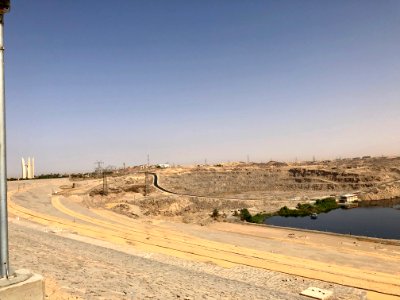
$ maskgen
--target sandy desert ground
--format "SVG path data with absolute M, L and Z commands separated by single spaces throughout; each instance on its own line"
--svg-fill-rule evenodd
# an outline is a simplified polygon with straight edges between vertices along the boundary
M 335 291 L 335 299 L 363 299 L 367 293 L 369 299 L 394 299 L 400 297 L 399 267 L 400 245 L 395 242 L 387 244 L 357 238 L 259 226 L 244 225 L 224 222 L 214 222 L 204 226 L 177 222 L 170 218 L 163 218 L 152 215 L 134 215 L 126 216 L 106 208 L 110 199 L 96 206 L 91 206 L 86 194 L 101 182 L 95 181 L 82 183 L 71 195 L 65 196 L 62 191 L 55 195 L 53 191 L 60 191 L 59 187 L 71 185 L 67 179 L 14 182 L 9 183 L 10 251 L 12 265 L 16 268 L 29 268 L 46 276 L 46 293 L 50 299 L 281 299 L 304 299 L 299 293 L 310 285 Z

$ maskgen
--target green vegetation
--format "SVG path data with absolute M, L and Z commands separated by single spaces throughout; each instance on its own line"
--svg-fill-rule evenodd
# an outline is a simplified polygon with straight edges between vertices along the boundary
M 42 174 L 35 177 L 35 179 L 45 179 L 60 178 L 64 178 L 69 176 L 67 174 L 51 173 L 49 174 Z
M 267 217 L 268 215 L 266 214 L 259 213 L 255 214 L 255 215 L 251 217 L 251 221 L 249 222 L 261 224 L 265 222 L 264 221 Z
M 249 212 L 248 209 L 245 208 L 240 210 L 240 219 L 243 221 L 251 222 L 252 216 Z
M 240 210 L 240 214 L 239 215 L 241 220 L 252 223 L 257 223 L 261 224 L 264 223 L 265 219 L 269 217 L 279 215 L 277 216 L 292 217 L 300 217 L 309 216 L 314 213 L 326 213 L 332 210 L 339 208 L 336 202 L 335 198 L 326 198 L 324 199 L 316 200 L 315 204 L 303 204 L 299 203 L 295 209 L 290 209 L 286 206 L 282 207 L 278 212 L 270 214 L 266 213 L 258 213 L 252 216 L 249 211 L 245 208 Z
M 212 213 L 211 216 L 213 219 L 217 219 L 218 218 L 220 214 L 217 208 L 215 208 Z
M 246 222 L 262 224 L 267 217 L 271 216 L 271 214 L 263 213 L 258 213 L 253 216 L 253 214 L 252 216 L 248 210 L 248 209 L 245 208 L 240 210 L 240 214 L 239 215 L 241 220 Z
M 33 178 L 29 179 L 15 178 L 9 178 L 6 180 L 10 181 L 25 180 L 44 179 L 63 178 L 65 178 L 69 176 L 68 174 L 51 173 L 49 174 L 44 174 L 38 175 Z
M 339 207 L 336 202 L 337 201 L 333 198 L 327 198 L 323 199 L 317 200 L 315 204 L 301 204 L 299 203 L 296 208 L 297 209 L 289 209 L 289 208 L 285 206 L 278 211 L 276 215 L 287 217 L 299 217 L 308 216 L 314 213 L 326 213 Z

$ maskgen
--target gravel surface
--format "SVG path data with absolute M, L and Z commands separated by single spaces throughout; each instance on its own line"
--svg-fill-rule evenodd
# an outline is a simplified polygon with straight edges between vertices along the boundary
M 158 254 L 144 253 L 126 253 L 64 237 L 38 226 L 28 226 L 23 222 L 10 222 L 10 257 L 11 265 L 14 269 L 27 268 L 46 277 L 46 284 L 53 282 L 60 287 L 59 291 L 49 290 L 49 284 L 46 288 L 47 299 L 206 299 L 309 299 L 299 296 L 299 292 L 310 286 L 315 286 L 335 291 L 335 299 L 363 299 L 364 292 L 355 289 L 254 268 L 240 266 L 230 269 L 226 269 L 210 263 L 193 262 Z

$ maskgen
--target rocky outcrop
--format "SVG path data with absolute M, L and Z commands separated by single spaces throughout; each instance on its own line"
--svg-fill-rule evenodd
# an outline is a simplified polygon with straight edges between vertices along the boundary
M 318 191 L 322 193 L 364 192 L 365 197 L 372 199 L 392 197 L 398 197 L 397 188 L 384 185 L 400 178 L 400 158 L 377 158 L 365 157 L 355 159 L 328 161 L 317 163 L 313 162 L 291 166 L 282 163 L 258 164 L 243 165 L 232 168 L 200 168 L 185 170 L 185 172 L 161 175 L 164 187 L 177 193 L 206 196 L 217 196 L 232 195 L 250 192 L 261 192 L 272 193 L 281 191 L 305 194 Z M 373 187 L 379 190 L 372 192 Z M 381 189 L 377 187 L 386 187 Z

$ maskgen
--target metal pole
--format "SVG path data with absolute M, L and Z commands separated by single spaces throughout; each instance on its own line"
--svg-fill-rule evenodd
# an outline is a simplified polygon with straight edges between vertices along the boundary
M 4 41 L 3 37 L 4 17 L 1 13 L 0 16 L 0 265 L 0 278 L 8 277 L 9 272 L 8 237 L 8 224 L 7 201 L 7 181 L 6 158 L 6 138 L 5 105 L 5 91 L 4 68 Z
M 148 194 L 148 177 L 149 161 L 149 154 L 147 154 L 147 164 L 145 174 L 145 196 L 149 195 Z
M 107 175 L 106 171 L 103 170 L 103 196 L 106 195 L 108 195 L 108 190 Z
M 146 170 L 145 173 L 145 196 L 149 195 L 148 194 L 148 170 Z

